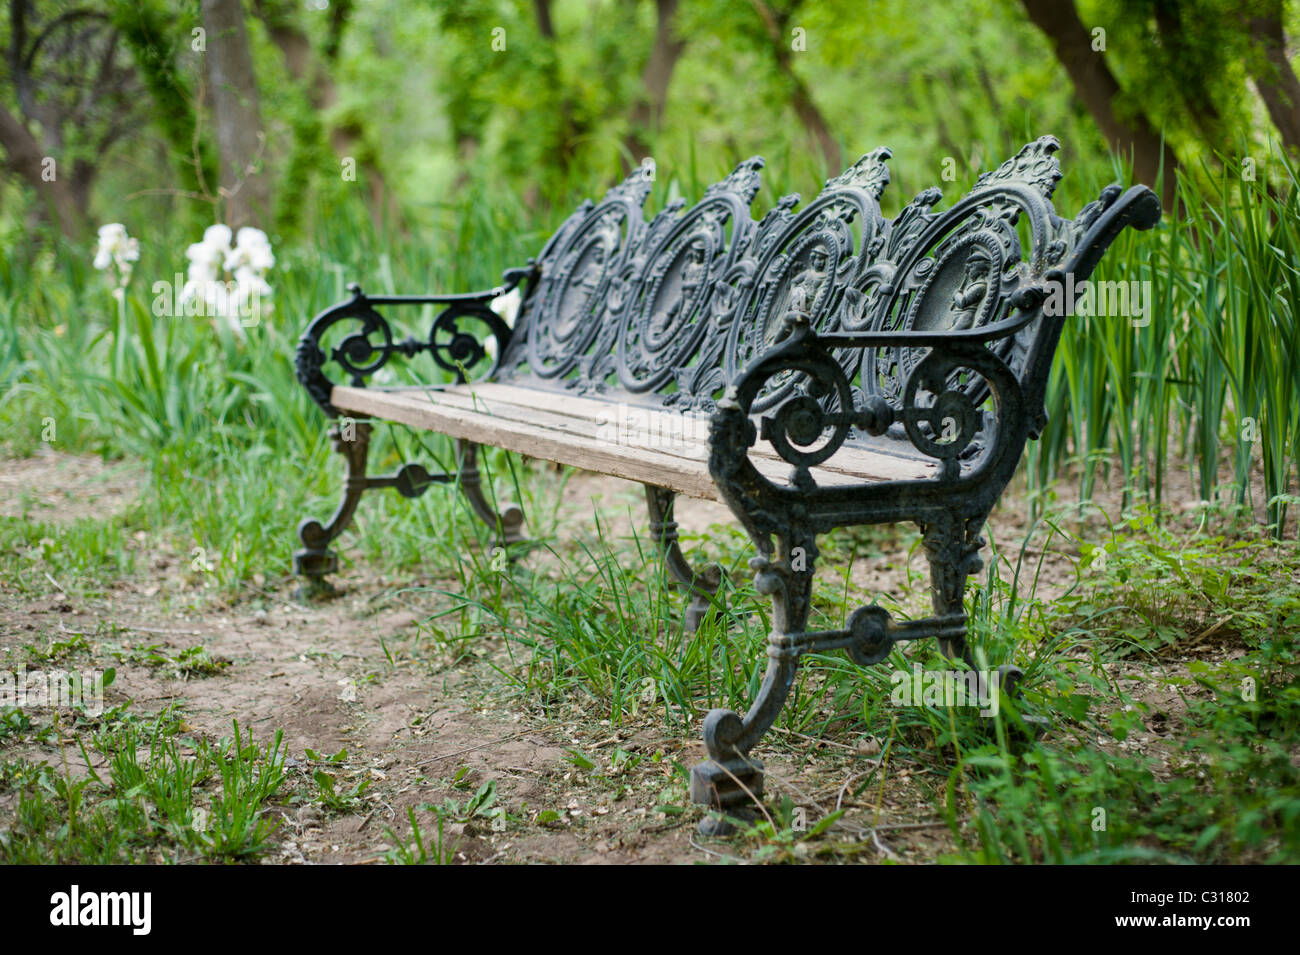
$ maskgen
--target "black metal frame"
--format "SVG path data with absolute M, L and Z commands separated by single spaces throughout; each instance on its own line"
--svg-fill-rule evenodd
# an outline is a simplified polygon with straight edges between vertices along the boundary
M 512 330 L 488 305 L 536 274 L 535 266 L 507 271 L 502 285 L 484 292 L 439 296 L 366 296 L 357 283 L 348 285 L 351 298 L 319 314 L 302 334 L 294 357 L 297 377 L 312 398 L 331 419 L 341 417 L 330 401 L 334 382 L 324 375 L 323 367 L 332 361 L 348 372 L 352 386 L 362 386 L 396 354 L 409 358 L 428 351 L 436 364 L 462 381 L 488 357 L 483 340 L 461 329 L 459 322 L 466 318 L 486 325 L 501 355 L 509 345 Z M 457 471 L 432 473 L 419 463 L 408 463 L 389 476 L 366 476 L 371 426 L 366 416 L 355 416 L 346 429 L 336 426 L 329 433 L 335 450 L 344 457 L 347 471 L 343 498 L 327 524 L 305 517 L 296 529 L 303 548 L 294 553 L 294 570 L 305 582 L 298 595 L 310 597 L 335 593 L 327 577 L 338 569 L 338 557 L 329 546 L 350 524 L 361 496 L 369 489 L 391 487 L 407 498 L 419 498 L 432 483 L 455 484 L 462 490 L 475 514 L 496 532 L 498 541 L 505 546 L 522 540 L 523 513 L 516 505 L 508 505 L 499 513 L 483 493 L 477 462 L 477 445 L 468 441 L 457 441 Z M 376 310 L 376 306 L 442 305 L 444 309 L 434 318 L 426 338 L 397 341 L 387 320 Z M 360 325 L 327 353 L 322 343 L 329 330 L 345 322 Z
M 510 271 L 499 288 L 463 296 L 366 298 L 354 285 L 352 299 L 319 315 L 304 334 L 297 356 L 298 377 L 327 415 L 336 416 L 322 367 L 331 358 L 360 386 L 394 354 L 411 357 L 425 350 L 461 382 L 488 357 L 483 342 L 459 327 L 466 318 L 485 324 L 500 356 L 483 376 L 541 390 L 566 391 L 654 408 L 710 413 L 709 469 L 721 496 L 752 537 L 756 588 L 774 601 L 767 673 L 747 714 L 714 709 L 703 722 L 709 759 L 691 771 L 692 800 L 735 813 L 763 794 L 763 769 L 749 753 L 778 717 L 804 654 L 843 648 L 861 666 L 881 662 L 897 642 L 934 638 L 945 655 L 975 663 L 965 640 L 964 583 L 981 568 L 982 526 L 1018 465 L 1025 443 L 1045 426 L 1044 393 L 1055 347 L 1074 302 L 1051 314 L 1043 305 L 1071 278 L 1077 296 L 1104 251 L 1126 226 L 1149 230 L 1160 220 L 1159 201 L 1148 188 L 1109 186 L 1072 221 L 1056 216 L 1049 201 L 1061 174 L 1050 135 L 1027 145 L 946 211 L 935 212 L 939 190 L 924 190 L 891 221 L 881 217 L 878 200 L 889 179 L 886 148 L 865 155 L 796 214 L 799 196 L 785 196 L 757 223 L 748 216 L 763 160 L 747 159 L 691 209 L 674 202 L 646 223 L 641 210 L 652 183 L 640 169 L 596 204 L 587 202 L 564 223 L 529 267 Z M 856 609 L 843 630 L 807 630 L 818 535 L 837 527 L 901 521 L 918 523 L 931 570 L 933 617 L 898 623 L 876 605 Z M 325 547 L 351 518 L 360 494 L 371 486 L 393 486 L 409 496 L 452 476 L 405 469 L 386 479 L 363 475 L 368 424 L 359 445 L 340 447 L 350 466 L 346 497 L 328 526 L 305 520 L 297 569 L 317 581 L 334 567 Z M 697 628 L 721 581 L 721 568 L 691 569 L 678 544 L 671 491 L 646 485 L 651 531 L 672 574 L 690 592 L 686 626 Z M 935 465 L 930 478 L 820 487 L 813 471 L 845 446 L 876 449 Z M 397 342 L 375 305 L 442 304 L 427 337 Z M 478 512 L 505 537 L 518 536 L 518 510 L 498 515 L 483 499 L 472 466 L 459 480 Z M 748 456 L 761 439 L 792 466 L 784 484 L 765 478 Z M 487 307 L 492 299 L 527 280 L 527 290 L 514 332 Z M 361 325 L 326 357 L 321 336 L 343 320 Z M 706 819 L 704 831 L 725 832 L 728 825 Z

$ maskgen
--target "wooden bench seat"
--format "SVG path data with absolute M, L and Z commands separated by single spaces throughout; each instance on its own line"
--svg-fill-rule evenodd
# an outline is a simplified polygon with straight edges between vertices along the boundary
M 491 382 L 430 387 L 412 386 L 372 388 L 334 387 L 331 402 L 340 411 L 389 421 L 584 469 L 649 484 L 699 499 L 723 501 L 708 469 L 708 415 L 672 412 L 652 405 L 630 405 Z M 918 480 L 934 474 L 937 464 L 916 454 L 906 455 L 896 442 L 882 442 L 879 448 L 853 447 L 811 471 L 814 480 L 823 487 L 890 480 Z M 760 441 L 750 454 L 760 471 L 775 482 L 783 483 L 791 468 L 767 441 Z

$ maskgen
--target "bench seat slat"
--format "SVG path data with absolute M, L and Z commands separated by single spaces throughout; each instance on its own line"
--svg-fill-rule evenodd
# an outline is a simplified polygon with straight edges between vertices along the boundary
M 577 397 L 567 392 L 493 382 L 479 382 L 473 384 L 448 388 L 449 396 L 462 392 L 472 392 L 482 403 L 495 401 L 530 409 L 539 409 L 585 421 L 616 404 L 617 396 L 597 399 Z M 883 456 L 902 459 L 908 463 L 906 474 L 920 473 L 931 474 L 936 469 L 932 460 L 921 455 L 909 443 L 883 438 L 872 438 L 858 432 L 849 444 L 822 466 L 825 470 L 839 471 L 855 478 L 878 476 L 880 465 L 870 465 L 862 458 L 873 459 Z M 670 418 L 681 413 L 656 403 L 652 405 L 624 404 L 631 411 Z M 693 413 L 692 418 L 700 422 L 694 433 L 702 444 L 706 444 L 709 415 Z M 753 453 L 775 458 L 779 457 L 768 442 L 762 440 Z M 430 390 L 424 386 L 410 386 L 417 390 Z M 700 453 L 707 459 L 707 447 Z M 855 444 L 868 444 L 866 448 L 856 447 Z M 915 472 L 915 466 L 921 467 L 921 471 Z
M 601 422 L 612 423 L 621 406 L 605 399 L 594 399 L 497 383 L 484 383 L 450 388 L 439 400 L 490 411 L 495 414 L 527 421 L 538 419 L 569 433 L 591 435 Z M 845 446 L 817 470 L 843 476 L 852 481 L 913 478 L 931 475 L 936 469 L 929 459 L 902 455 L 900 442 L 882 440 L 883 450 Z M 670 433 L 681 437 L 651 447 L 666 454 L 707 462 L 709 416 L 700 414 L 685 415 L 660 407 L 623 404 L 624 414 L 666 423 L 679 429 Z M 791 469 L 769 442 L 761 439 L 750 454 L 764 474 L 783 476 Z M 825 484 L 844 483 L 831 476 L 820 481 Z
M 340 411 L 379 418 L 634 481 L 655 484 L 694 498 L 719 500 L 707 463 L 707 419 L 700 416 L 672 421 L 677 416 L 661 409 L 620 406 L 610 401 L 497 383 L 447 386 L 433 390 L 419 387 L 365 388 L 335 386 L 330 402 Z M 928 477 L 934 470 L 925 462 L 860 448 L 845 447 L 821 468 L 813 469 L 814 479 L 823 486 Z M 638 433 L 610 439 L 610 431 L 618 426 L 617 414 L 664 415 L 657 421 L 687 428 L 670 432 L 670 440 L 638 444 Z M 750 455 L 758 469 L 774 481 L 783 483 L 790 469 L 764 441 Z

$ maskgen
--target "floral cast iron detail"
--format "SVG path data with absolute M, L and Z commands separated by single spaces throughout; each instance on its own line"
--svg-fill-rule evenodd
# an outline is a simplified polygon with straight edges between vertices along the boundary
M 348 385 L 360 388 L 396 354 L 410 359 L 423 352 L 429 352 L 437 366 L 452 373 L 458 381 L 493 376 L 499 362 L 490 359 L 486 341 L 494 341 L 497 356 L 506 352 L 513 330 L 488 306 L 491 301 L 509 291 L 533 274 L 531 268 L 508 270 L 503 285 L 481 293 L 443 296 L 367 296 L 355 282 L 348 287 L 352 298 L 321 313 L 310 324 L 301 337 L 295 353 L 295 367 L 298 378 L 315 402 L 332 418 L 338 414 L 329 399 L 335 383 L 324 374 L 324 367 L 332 362 L 346 372 Z M 395 339 L 391 326 L 377 309 L 387 305 L 443 305 L 433 321 L 425 338 Z M 336 326 L 349 332 L 333 346 L 325 346 L 325 339 Z M 468 329 L 478 325 L 478 335 Z

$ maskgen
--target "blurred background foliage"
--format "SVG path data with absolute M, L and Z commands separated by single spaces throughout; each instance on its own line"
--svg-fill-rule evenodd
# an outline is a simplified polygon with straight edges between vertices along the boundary
M 1098 179 L 1109 175 L 1108 147 L 1145 171 L 1179 169 L 1194 175 L 1223 155 L 1267 154 L 1270 137 L 1297 148 L 1296 77 L 1291 64 L 1298 8 L 1276 0 L 930 0 L 922 4 L 900 0 L 455 0 L 206 0 L 12 0 L 0 31 L 6 226 L 9 230 L 49 215 L 71 235 L 95 222 L 128 216 L 214 220 L 256 191 L 270 202 L 258 224 L 287 236 L 306 234 L 358 190 L 382 221 L 399 229 L 467 196 L 476 181 L 524 197 L 527 210 L 544 216 L 609 183 L 651 153 L 671 172 L 692 164 L 706 176 L 751 154 L 761 153 L 806 189 L 880 143 L 895 149 L 899 200 L 935 180 L 945 156 L 977 173 L 1026 140 L 1051 130 L 1066 144 L 1067 168 L 1092 165 Z M 215 70 L 240 43 L 252 72 L 235 84 L 245 107 L 223 116 Z M 226 129 L 240 126 L 259 144 L 251 156 L 222 155 Z M 244 36 L 226 38 L 213 23 L 220 9 L 243 22 Z M 43 179 L 29 159 L 50 156 L 58 162 L 60 186 Z M 355 185 L 340 174 L 345 156 L 358 163 Z M 218 195 L 229 180 L 245 182 L 234 199 Z M 217 174 L 225 161 L 243 164 L 242 175 Z M 58 218 L 65 191 L 73 200 Z
M 1098 474 L 1118 475 L 1127 495 L 1160 499 L 1170 470 L 1187 467 L 1199 498 L 1248 505 L 1281 535 L 1296 488 L 1300 314 L 1294 156 L 1300 147 L 1300 86 L 1294 70 L 1300 3 L 1269 0 L 277 0 L 9 0 L 0 28 L 0 355 L 0 392 L 19 429 L 38 433 L 41 418 L 22 401 L 68 402 L 66 390 L 113 382 L 68 411 L 106 451 L 122 453 L 125 429 L 177 441 L 175 428 L 95 425 L 116 406 L 105 395 L 171 387 L 180 367 L 222 368 L 239 384 L 219 407 L 252 423 L 274 406 L 306 440 L 315 420 L 290 378 L 292 336 L 352 278 L 383 292 L 487 286 L 532 254 L 580 198 L 598 195 L 648 155 L 660 169 L 650 211 L 677 195 L 691 199 L 749 154 L 768 158 L 756 215 L 787 191 L 813 195 L 823 180 L 878 144 L 894 149 L 887 215 L 925 187 L 941 184 L 950 198 L 1027 141 L 1050 132 L 1064 143 L 1057 209 L 1071 216 L 1113 179 L 1147 182 L 1161 193 L 1168 215 L 1156 234 L 1123 238 L 1098 277 L 1148 281 L 1155 304 L 1149 327 L 1099 317 L 1076 321 L 1063 340 L 1049 398 L 1052 425 L 1028 458 L 1032 486 L 1040 490 L 1064 463 L 1081 463 L 1084 497 Z M 214 221 L 265 228 L 277 252 L 275 318 L 243 344 L 205 341 L 202 321 L 180 331 L 150 307 L 150 284 L 184 269 L 184 248 Z M 122 221 L 143 247 L 136 280 L 120 310 L 89 265 L 96 225 Z M 195 398 L 158 391 L 151 405 L 176 418 Z M 112 378 L 133 361 L 156 364 L 139 383 Z M 139 357 L 141 328 L 154 311 L 147 339 L 163 348 Z

